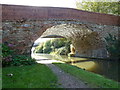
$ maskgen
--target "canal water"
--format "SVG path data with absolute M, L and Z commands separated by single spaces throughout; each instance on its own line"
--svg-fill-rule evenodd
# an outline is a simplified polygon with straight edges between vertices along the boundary
M 118 72 L 119 68 L 118 66 L 119 62 L 118 61 L 108 60 L 106 60 L 92 59 L 86 58 L 70 57 L 68 57 L 64 55 L 58 55 L 42 54 L 36 54 L 35 58 L 36 57 L 37 59 L 41 59 L 48 60 L 46 59 L 57 60 L 62 61 L 78 67 L 86 70 L 92 72 L 99 74 L 100 74 L 105 77 L 108 78 L 118 81 L 120 81 L 120 78 L 119 80 L 118 76 L 120 73 Z

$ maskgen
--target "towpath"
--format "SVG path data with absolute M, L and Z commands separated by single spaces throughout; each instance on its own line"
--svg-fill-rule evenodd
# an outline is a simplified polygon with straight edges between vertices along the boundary
M 62 70 L 57 66 L 51 63 L 55 62 L 59 62 L 55 60 L 37 60 L 38 63 L 44 64 L 49 67 L 58 78 L 58 87 L 65 88 L 89 88 L 89 86 L 82 81 L 73 76 L 68 73 L 67 73 Z

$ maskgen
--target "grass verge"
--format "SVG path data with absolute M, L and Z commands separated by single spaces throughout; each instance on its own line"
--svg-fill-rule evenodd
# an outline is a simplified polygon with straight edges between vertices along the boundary
M 117 82 L 110 79 L 108 79 L 98 74 L 97 74 L 83 70 L 75 66 L 74 66 L 67 64 L 63 64 L 53 63 L 56 65 L 66 72 L 67 72 L 81 80 L 85 82 L 93 88 L 99 87 L 102 88 L 118 88 L 118 85 L 120 88 L 120 84 Z
M 57 78 L 53 73 L 47 66 L 40 64 L 36 64 L 32 65 L 22 66 L 17 67 L 19 66 L 6 67 L 2 69 L 3 73 L 2 74 L 2 88 L 56 88 L 57 86 L 56 87 Z M 8 74 L 13 74 L 13 76 L 8 76 Z

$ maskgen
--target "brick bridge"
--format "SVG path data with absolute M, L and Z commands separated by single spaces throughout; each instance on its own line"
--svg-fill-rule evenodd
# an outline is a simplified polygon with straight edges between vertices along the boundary
M 120 24 L 119 20 L 119 16 L 110 15 L 84 11 L 70 8 L 49 7 L 41 7 L 27 6 L 9 5 L 2 4 L 2 27 L 3 33 L 2 38 L 2 42 L 6 42 L 13 45 L 12 48 L 16 50 L 18 54 L 29 54 L 31 50 L 32 45 L 36 39 L 38 39 L 45 31 L 49 30 L 54 27 L 58 27 L 62 25 L 65 26 L 63 25 L 73 26 L 72 28 L 77 27 L 81 28 L 81 31 L 84 27 L 87 29 L 89 29 L 95 32 L 98 32 L 100 37 L 102 37 L 103 40 L 105 36 L 106 37 L 107 37 L 109 33 L 110 33 L 117 36 L 118 32 L 118 29 Z M 64 33 L 64 31 L 66 31 L 67 30 L 62 28 Z M 102 48 L 106 48 L 105 47 L 100 48 L 103 52 Z M 77 44 L 78 49 L 79 49 L 79 45 Z M 58 31 L 58 33 L 60 29 L 59 27 Z M 71 27 L 70 26 L 68 30 L 71 28 Z M 98 48 L 96 49 L 98 50 Z M 87 54 L 86 55 L 87 57 Z

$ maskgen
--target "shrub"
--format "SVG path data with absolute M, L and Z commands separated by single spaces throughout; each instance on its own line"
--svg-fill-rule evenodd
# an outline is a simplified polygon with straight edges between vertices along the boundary
M 30 58 L 30 57 L 23 55 L 14 55 L 14 51 L 9 48 L 11 47 L 6 44 L 2 44 L 2 67 L 10 66 L 14 66 L 27 65 L 35 64 L 36 63 L 35 60 Z
M 119 57 L 120 55 L 120 45 L 119 41 L 120 41 L 117 37 L 110 34 L 109 35 L 109 36 L 105 38 L 105 39 L 107 43 L 106 48 L 110 55 L 110 57 Z
M 11 65 L 12 60 L 12 56 L 10 54 L 9 56 L 3 57 L 2 60 L 2 67 L 9 66 Z
M 23 55 L 17 55 L 15 56 L 14 57 L 12 61 L 11 64 L 13 66 L 28 65 L 31 65 L 36 63 L 35 60 L 36 59 L 33 59 L 30 57 Z
M 13 50 L 9 49 L 11 48 L 5 44 L 2 44 L 2 56 L 5 57 L 13 54 Z
M 8 44 L 2 44 L 2 65 L 3 67 L 8 66 L 10 66 L 12 61 L 12 57 L 13 59 L 12 54 L 13 54 L 13 50 L 12 49 L 11 51 L 9 46 L 6 45 Z

